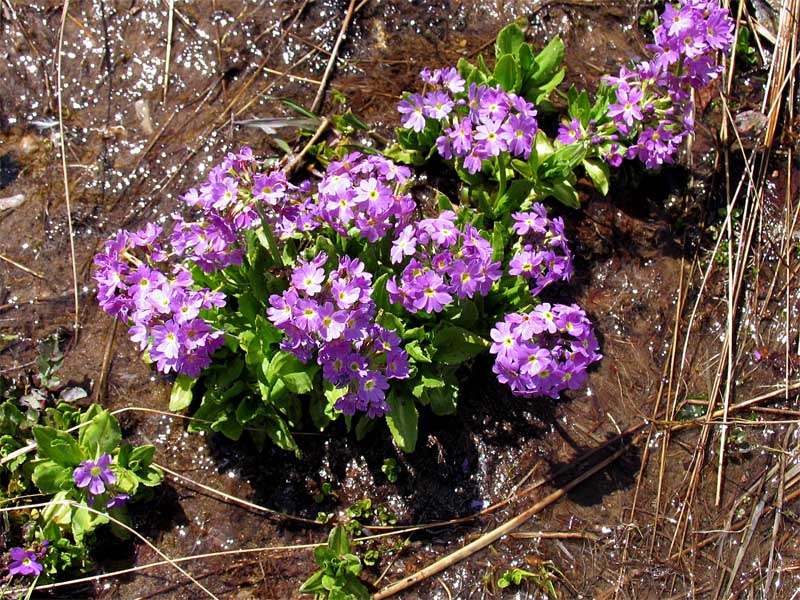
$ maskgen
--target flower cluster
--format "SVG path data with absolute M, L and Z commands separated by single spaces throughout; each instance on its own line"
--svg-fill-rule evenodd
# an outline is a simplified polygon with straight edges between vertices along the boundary
M 326 274 L 324 268 L 328 258 L 323 252 L 310 261 L 300 263 L 291 276 L 291 285 L 282 295 L 272 294 L 267 315 L 270 321 L 286 335 L 281 342 L 281 349 L 291 352 L 303 362 L 308 362 L 316 351 L 318 364 L 322 367 L 323 377 L 342 392 L 334 407 L 350 416 L 359 410 L 373 418 L 388 413 L 389 407 L 385 399 L 389 379 L 407 377 L 409 373 L 408 357 L 402 348 L 397 335 L 374 322 L 376 308 L 372 296 L 372 274 L 366 271 L 361 260 L 341 257 L 337 269 Z
M 472 83 L 466 92 L 463 79 L 455 68 L 450 67 L 432 72 L 426 69 L 421 72 L 421 77 L 432 89 L 425 94 L 410 94 L 398 104 L 403 127 L 418 132 L 423 131 L 430 120 L 439 122 L 442 134 L 436 140 L 437 151 L 445 159 L 457 158 L 462 159 L 464 168 L 473 174 L 481 170 L 483 162 L 506 152 L 527 160 L 530 154 L 534 138 L 538 130 L 537 112 L 533 105 L 520 96 L 505 91 L 498 85 L 494 87 Z
M 595 145 L 603 145 L 605 158 L 613 166 L 618 166 L 624 158 L 639 158 L 649 169 L 672 161 L 683 140 L 694 128 L 691 90 L 705 87 L 722 72 L 722 67 L 715 62 L 714 55 L 717 51 L 727 51 L 733 40 L 734 25 L 726 9 L 721 8 L 715 0 L 682 0 L 676 5 L 667 3 L 654 32 L 655 43 L 648 46 L 652 59 L 640 63 L 632 70 L 623 67 L 617 76 L 607 77 L 604 82 L 614 88 L 615 100 L 608 107 L 609 123 L 599 127 L 592 121 L 585 127 L 576 119 L 561 124 L 557 140 L 565 145 L 585 138 Z M 633 140 L 626 149 L 621 139 Z
M 445 211 L 435 218 L 427 219 L 406 226 L 394 241 L 390 255 L 392 263 L 401 263 L 407 256 L 412 257 L 403 270 L 399 282 L 394 275 L 387 283 L 386 287 L 391 303 L 399 303 L 410 312 L 437 313 L 454 301 L 454 297 L 461 299 L 473 297 L 477 293 L 486 297 L 494 283 L 501 275 L 501 263 L 492 261 L 492 245 L 469 223 L 463 224 L 463 230 L 457 226 L 455 212 Z
M 573 274 L 572 257 L 564 231 L 564 221 L 559 217 L 552 219 L 547 216 L 546 208 L 541 203 L 534 203 L 529 212 L 519 212 L 512 215 L 514 221 L 513 230 L 521 239 L 521 244 L 509 263 L 509 274 L 521 276 L 532 281 L 533 285 L 531 292 L 535 297 L 551 283 L 561 280 L 569 280 Z
M 585 313 L 577 304 L 570 305 L 542 303 L 532 311 L 506 315 L 503 321 L 496 323 L 490 334 L 493 341 L 489 352 L 496 355 L 493 371 L 501 383 L 507 384 L 515 395 L 524 397 L 545 396 L 557 398 L 560 392 L 566 389 L 574 390 L 583 385 L 587 377 L 587 366 L 603 357 L 598 352 L 599 347 L 590 322 Z
M 94 278 L 98 285 L 97 297 L 100 305 L 105 311 L 129 324 L 128 332 L 131 340 L 138 345 L 141 351 L 149 350 L 150 359 L 155 362 L 159 371 L 166 373 L 173 371 L 194 376 L 211 363 L 211 356 L 223 343 L 222 333 L 213 329 L 200 315 L 201 310 L 225 305 L 224 295 L 206 289 L 192 290 L 192 275 L 179 264 L 171 273 L 165 273 L 164 265 L 167 255 L 158 240 L 162 230 L 158 225 L 148 224 L 146 228 L 133 233 L 123 230 L 105 244 L 104 251 L 96 255 L 94 261 L 96 267 Z
M 7 562 L 8 576 L 26 576 L 31 575 L 36 576 L 40 575 L 43 570 L 42 560 L 49 548 L 49 540 L 45 540 L 36 544 L 30 549 L 24 549 L 20 547 L 15 547 L 10 550 Z
M 116 475 L 110 467 L 112 460 L 111 455 L 103 453 L 96 461 L 89 460 L 83 461 L 73 471 L 73 479 L 78 489 L 88 488 L 88 505 L 93 506 L 95 496 L 99 496 L 111 491 L 110 486 L 116 483 Z M 129 495 L 121 493 L 110 497 L 106 503 L 106 508 L 121 506 L 129 499 Z
M 251 149 L 245 147 L 237 154 L 231 153 L 218 165 L 211 169 L 207 181 L 198 188 L 193 188 L 180 197 L 185 203 L 198 209 L 200 213 L 196 220 L 187 220 L 180 214 L 172 215 L 175 222 L 170 241 L 176 254 L 196 263 L 206 272 L 242 263 L 243 250 L 237 246 L 237 232 L 255 226 L 259 221 L 259 215 L 256 209 L 252 192 L 252 170 L 256 164 Z
M 372 243 L 388 235 L 389 231 L 408 222 L 416 206 L 412 198 L 402 190 L 410 175 L 410 170 L 378 155 L 365 156 L 358 152 L 353 152 L 340 160 L 330 163 L 319 185 L 317 204 L 319 217 L 341 235 L 349 236 L 353 227 L 356 233 Z

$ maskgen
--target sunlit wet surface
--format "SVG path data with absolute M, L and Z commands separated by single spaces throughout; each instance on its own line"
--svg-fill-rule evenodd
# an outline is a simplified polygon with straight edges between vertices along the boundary
M 678 230 L 684 204 L 682 182 L 662 179 L 645 183 L 613 201 L 592 197 L 569 224 L 581 262 L 579 276 L 564 293 L 582 303 L 596 323 L 606 357 L 585 388 L 559 402 L 523 402 L 506 396 L 485 372 L 461 399 L 458 418 L 423 418 L 418 452 L 407 457 L 396 451 L 382 428 L 361 444 L 337 429 L 329 436 L 299 436 L 305 459 L 188 432 L 184 420 L 133 411 L 122 419 L 132 441 L 158 445 L 157 461 L 193 480 L 273 509 L 313 520 L 319 511 L 342 514 L 347 506 L 366 497 L 388 505 L 403 525 L 468 516 L 571 464 L 578 455 L 650 416 L 659 389 L 672 383 L 663 370 L 672 349 L 672 332 L 681 281 L 699 282 L 698 272 L 688 275 L 700 222 Z M 244 119 L 291 114 L 279 98 L 310 106 L 324 72 L 348 3 L 276 1 L 176 3 L 171 14 L 168 2 L 121 3 L 97 1 L 71 4 L 64 31 L 61 86 L 64 131 L 79 279 L 82 330 L 64 368 L 73 379 L 98 381 L 110 335 L 111 320 L 94 306 L 90 270 L 92 253 L 112 231 L 152 220 L 167 223 L 181 193 L 201 180 L 224 153 L 246 143 L 262 156 L 277 156 L 280 148 L 264 132 L 235 124 Z M 56 62 L 61 6 L 48 2 L 3 4 L 0 74 L 0 156 L 13 156 L 21 168 L 0 190 L 0 200 L 22 195 L 0 211 L 0 252 L 37 273 L 33 275 L 0 261 L 0 331 L 14 336 L 0 345 L 0 373 L 32 363 L 37 340 L 60 327 L 68 331 L 72 321 L 72 284 L 59 149 Z M 489 52 L 497 30 L 512 19 L 527 19 L 529 40 L 537 46 L 558 32 L 567 43 L 568 81 L 590 86 L 625 61 L 642 58 L 644 36 L 628 4 L 595 9 L 579 5 L 532 2 L 417 2 L 372 0 L 358 10 L 342 47 L 330 89 L 341 93 L 355 112 L 389 135 L 397 122 L 394 106 L 401 90 L 419 87 L 418 70 Z M 583 598 L 608 588 L 625 560 L 642 563 L 631 583 L 653 592 L 692 589 L 666 557 L 669 540 L 657 539 L 656 561 L 648 546 L 658 533 L 644 517 L 634 535 L 628 518 L 641 456 L 632 456 L 531 520 L 523 529 L 591 533 L 594 539 L 506 539 L 410 592 L 404 597 L 467 598 L 499 593 L 492 583 L 503 570 L 551 559 Z M 134 517 L 138 530 L 171 556 L 322 541 L 328 531 L 246 509 L 170 477 L 167 484 Z M 747 306 L 766 307 L 767 314 L 744 313 L 739 345 L 747 356 L 737 385 L 743 398 L 787 376 L 785 342 L 796 339 L 797 297 L 769 291 L 781 264 L 780 249 L 765 245 L 759 257 L 761 272 L 744 296 Z M 189 567 L 223 597 L 292 597 L 314 566 L 309 552 L 282 551 L 277 554 L 210 558 Z M 167 406 L 168 383 L 151 375 L 119 330 L 112 346 L 106 403 L 113 409 L 132 405 L 162 410 Z M 700 305 L 681 383 L 687 397 L 708 399 L 713 362 L 726 327 L 718 277 L 710 282 L 712 300 Z M 410 539 L 410 547 L 392 556 L 385 582 L 421 568 L 516 513 L 525 499 L 472 523 L 438 529 Z M 768 463 L 785 424 L 748 427 L 733 450 L 736 460 L 728 472 L 734 496 L 751 485 L 750 475 Z M 167 566 L 138 577 L 116 578 L 93 589 L 100 598 L 197 597 L 197 592 Z M 691 449 L 672 444 L 661 512 L 668 525 L 683 503 L 681 488 Z M 766 196 L 762 233 L 770 239 L 781 237 L 783 177 L 776 173 Z M 101 564 L 109 569 L 159 560 L 151 551 L 139 546 Z M 694 159 L 707 175 L 717 154 L 708 134 L 699 140 Z M 711 178 L 702 176 L 688 189 L 691 202 L 706 204 Z M 657 473 L 645 476 L 640 505 L 652 512 Z M 709 506 L 691 517 L 709 529 L 720 526 L 716 509 Z M 382 460 L 391 457 L 401 466 L 397 484 L 390 484 L 380 470 Z M 313 497 L 323 483 L 331 482 L 336 495 L 317 504 Z M 665 438 L 658 432 L 646 442 L 652 455 L 659 453 Z M 694 566 L 695 577 L 715 578 L 710 562 Z M 797 587 L 793 570 L 778 579 L 783 590 Z M 366 573 L 373 582 L 389 561 Z M 751 92 L 760 88 L 758 80 L 741 83 Z M 329 92 L 325 111 L 338 109 Z M 293 143 L 292 132 L 279 133 Z

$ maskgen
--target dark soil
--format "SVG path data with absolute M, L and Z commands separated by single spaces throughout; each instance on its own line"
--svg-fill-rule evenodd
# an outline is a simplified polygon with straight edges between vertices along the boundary
M 168 4 L 155 2 L 72 2 L 64 32 L 63 81 L 64 122 L 79 293 L 79 332 L 73 331 L 71 262 L 58 142 L 55 64 L 62 5 L 47 1 L 3 4 L 0 20 L 0 197 L 25 194 L 24 204 L 0 213 L 0 253 L 31 271 L 0 260 L 0 373 L 16 374 L 34 364 L 38 340 L 61 330 L 68 351 L 62 378 L 92 384 L 92 398 L 113 409 L 133 406 L 166 411 L 170 382 L 154 374 L 95 302 L 90 260 L 104 240 L 117 229 L 168 218 L 181 191 L 195 184 L 225 151 L 249 144 L 262 157 L 280 152 L 265 132 L 236 125 L 236 121 L 285 114 L 278 97 L 309 106 L 318 86 L 279 74 L 318 79 L 323 74 L 347 1 L 176 2 L 168 94 L 162 99 Z M 634 180 L 619 175 L 608 199 L 585 187 L 583 211 L 566 214 L 579 269 L 572 284 L 554 293 L 582 304 L 596 325 L 605 357 L 583 390 L 556 401 L 513 399 L 492 378 L 488 361 L 478 360 L 465 373 L 458 417 L 422 416 L 418 451 L 408 456 L 397 450 L 382 426 L 360 442 L 336 428 L 326 435 L 299 434 L 302 460 L 268 445 L 263 451 L 214 436 L 187 433 L 182 419 L 130 409 L 120 419 L 132 442 L 157 444 L 157 463 L 210 487 L 282 513 L 314 520 L 319 511 L 338 513 L 363 497 L 389 506 L 403 526 L 459 518 L 506 498 L 518 488 L 557 474 L 558 478 L 499 510 L 473 520 L 403 536 L 409 544 L 365 571 L 364 582 L 382 585 L 416 571 L 508 519 L 575 475 L 569 468 L 585 453 L 606 447 L 617 434 L 642 425 L 656 413 L 664 389 L 679 386 L 689 398 L 707 394 L 726 316 L 713 290 L 723 293 L 723 281 L 712 277 L 680 375 L 670 381 L 667 366 L 680 290 L 693 283 L 687 306 L 694 304 L 699 274 L 688 270 L 700 247 L 713 242 L 707 226 L 719 222 L 718 104 L 705 107 L 694 148 L 694 176 L 680 165 Z M 400 595 L 404 598 L 514 597 L 519 590 L 499 590 L 494 583 L 503 570 L 552 562 L 564 575 L 555 585 L 563 597 L 593 598 L 618 592 L 624 598 L 711 597 L 733 551 L 722 543 L 670 559 L 679 548 L 694 546 L 726 526 L 725 517 L 757 476 L 774 464 L 787 424 L 747 428 L 746 444 L 728 465 L 722 507 L 714 508 L 714 452 L 692 508 L 689 536 L 672 544 L 697 431 L 675 433 L 667 456 L 658 461 L 664 432 L 655 430 L 609 467 L 536 516 L 522 529 L 586 535 L 528 539 L 509 537 Z M 497 31 L 510 20 L 527 17 L 529 40 L 538 46 L 558 32 L 566 42 L 568 81 L 592 88 L 602 74 L 643 55 L 647 32 L 638 27 L 639 7 L 627 3 L 539 2 L 403 1 L 368 2 L 354 17 L 332 84 L 356 114 L 391 135 L 399 92 L 419 87 L 418 71 L 488 52 Z M 246 508 L 170 477 L 150 501 L 132 508 L 136 529 L 172 558 L 239 550 L 182 564 L 220 598 L 291 598 L 316 566 L 308 549 L 245 553 L 246 549 L 321 542 L 329 529 Z M 197 598 L 202 594 L 168 564 L 57 591 L 55 596 L 113 598 Z M 762 523 L 741 570 L 742 597 L 789 598 L 798 581 L 794 566 L 799 556 L 793 536 L 783 538 L 775 568 L 783 569 L 779 588 L 757 592 L 771 531 Z M 100 540 L 97 547 L 98 572 L 109 572 L 160 560 L 144 544 Z M 750 365 L 737 384 L 737 399 L 745 400 L 784 377 L 780 360 Z M 774 356 L 782 356 L 779 305 L 757 324 L 759 342 Z M 380 470 L 385 458 L 396 459 L 400 478 L 391 484 Z M 744 106 L 760 75 L 755 73 L 737 88 Z M 799 504 L 784 505 L 784 532 L 791 531 Z M 785 172 L 776 174 L 773 202 L 779 208 Z M 314 500 L 324 482 L 331 483 L 336 496 Z M 542 592 L 529 583 L 518 597 L 540 597 Z M 323 112 L 340 110 L 329 92 Z M 659 463 L 668 465 L 659 487 Z M 391 539 L 358 550 L 392 545 Z

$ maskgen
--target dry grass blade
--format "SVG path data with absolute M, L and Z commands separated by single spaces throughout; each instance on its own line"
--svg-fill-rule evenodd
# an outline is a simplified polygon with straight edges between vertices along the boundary
M 194 486 L 219 497 L 227 501 L 256 511 L 274 515 L 287 519 L 317 526 L 323 526 L 324 524 L 314 520 L 296 516 L 285 513 L 264 507 L 250 502 L 201 483 L 178 473 L 162 465 L 153 463 L 154 466 L 162 470 L 180 482 Z
M 75 335 L 74 342 L 78 335 L 80 310 L 79 305 L 78 280 L 71 209 L 68 172 L 66 158 L 66 147 L 63 118 L 62 81 L 62 64 L 64 33 L 69 7 L 69 0 L 65 0 L 63 7 L 58 39 L 57 64 L 57 97 L 60 151 L 67 219 L 67 231 L 69 238 L 70 255 L 72 271 L 73 286 L 74 318 L 73 327 Z
M 171 57 L 173 31 L 174 19 L 174 0 L 168 0 L 167 34 L 165 64 L 162 89 L 162 102 L 166 103 L 169 85 L 169 80 Z
M 782 0 L 780 7 L 780 17 L 777 38 L 767 86 L 767 90 L 761 112 L 766 112 L 769 106 L 768 119 L 764 139 L 765 147 L 770 148 L 773 144 L 780 114 L 780 107 L 784 99 L 784 82 L 789 72 L 794 70 L 797 62 L 796 46 L 800 20 L 800 0 Z M 790 67 L 790 56 L 794 53 Z
M 0 254 L 0 260 L 1 260 L 15 267 L 20 270 L 33 276 L 39 279 L 45 279 L 44 275 L 25 266 L 2 254 Z
M 157 561 L 133 567 L 55 583 L 37 586 L 37 591 L 44 591 L 56 589 L 118 577 L 139 573 L 158 567 L 169 565 L 176 565 L 180 563 L 200 561 L 206 559 L 230 556 L 242 556 L 250 554 L 256 554 L 276 552 L 287 552 L 312 549 L 324 545 L 322 542 L 315 544 L 302 544 L 279 546 L 270 546 L 254 548 L 244 548 L 173 558 L 166 560 Z M 20 589 L 23 594 L 26 590 Z
M 314 100 L 310 108 L 310 112 L 316 113 L 321 106 L 327 85 L 330 78 L 337 59 L 340 46 L 344 39 L 346 31 L 355 12 L 355 0 L 350 0 L 347 11 L 343 20 L 341 28 L 331 53 L 326 69 Z

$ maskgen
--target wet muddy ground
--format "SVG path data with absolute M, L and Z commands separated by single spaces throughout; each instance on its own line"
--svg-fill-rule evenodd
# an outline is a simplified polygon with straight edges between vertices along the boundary
M 512 399 L 491 377 L 489 362 L 478 360 L 469 371 L 456 418 L 423 417 L 417 453 L 402 455 L 380 427 L 361 443 L 341 431 L 298 436 L 304 457 L 187 432 L 182 419 L 132 409 L 121 416 L 125 432 L 136 443 L 156 443 L 158 463 L 206 486 L 273 510 L 313 520 L 319 511 L 338 513 L 363 497 L 389 506 L 403 526 L 466 517 L 538 482 L 530 493 L 477 518 L 400 537 L 402 543 L 365 572 L 364 582 L 381 586 L 416 571 L 520 512 L 581 471 L 576 459 L 594 450 L 613 451 L 634 440 L 617 461 L 535 516 L 519 532 L 550 532 L 550 537 L 508 537 L 398 596 L 405 598 L 542 597 L 535 585 L 502 591 L 494 583 L 502 571 L 517 566 L 534 569 L 548 560 L 564 575 L 555 585 L 564 598 L 719 597 L 744 535 L 713 536 L 736 525 L 763 497 L 768 515 L 752 531 L 729 597 L 790 598 L 797 586 L 800 555 L 792 534 L 798 502 L 782 503 L 777 552 L 769 554 L 775 499 L 758 480 L 797 444 L 792 424 L 764 412 L 748 412 L 725 472 L 725 492 L 718 508 L 714 501 L 715 450 L 709 450 L 695 496 L 685 499 L 699 427 L 666 433 L 663 427 L 632 429 L 651 422 L 672 421 L 709 398 L 725 325 L 723 268 L 713 270 L 702 294 L 699 288 L 724 201 L 716 133 L 721 119 L 719 103 L 705 101 L 694 149 L 682 165 L 634 182 L 619 177 L 608 199 L 585 190 L 583 211 L 566 215 L 579 264 L 576 279 L 557 293 L 581 303 L 595 322 L 605 357 L 584 390 L 557 401 Z M 97 1 L 71 2 L 64 28 L 62 102 L 79 294 L 79 336 L 72 329 L 74 307 L 64 185 L 60 170 L 56 62 L 62 4 L 54 2 L 2 3 L 0 50 L 0 198 L 7 201 L 0 214 L 0 372 L 12 375 L 32 365 L 38 341 L 58 330 L 68 350 L 64 376 L 91 386 L 92 396 L 111 408 L 166 409 L 170 384 L 145 366 L 113 321 L 94 304 L 91 256 L 111 232 L 156 218 L 166 222 L 180 192 L 195 184 L 225 151 L 247 144 L 264 157 L 280 151 L 267 133 L 235 124 L 240 120 L 285 114 L 276 97 L 311 105 L 337 35 L 347 2 L 213 1 L 174 4 L 167 92 L 164 85 L 170 3 Z M 329 88 L 346 97 L 346 106 L 388 135 L 398 119 L 394 107 L 401 90 L 418 88 L 417 72 L 485 52 L 502 26 L 517 18 L 529 19 L 528 39 L 539 47 L 556 32 L 566 40 L 568 80 L 591 88 L 602 74 L 643 55 L 647 33 L 637 22 L 648 6 L 617 2 L 410 2 L 373 0 L 359 4 Z M 328 529 L 242 506 L 170 476 L 151 502 L 132 511 L 136 529 L 172 558 L 229 552 L 190 560 L 183 566 L 221 598 L 290 598 L 315 567 L 308 549 L 246 553 L 247 549 L 323 542 Z M 735 400 L 747 400 L 788 377 L 782 357 L 787 338 L 796 342 L 796 329 L 783 318 L 795 310 L 794 286 L 767 298 L 770 277 L 779 270 L 775 251 L 766 242 L 755 264 L 761 272 L 746 292 L 745 307 L 759 310 L 759 318 L 742 317 Z M 194 598 L 199 593 L 170 566 L 160 566 L 55 591 L 55 596 L 113 598 Z M 101 543 L 97 551 L 99 573 L 157 562 L 159 558 L 144 545 Z M 786 174 L 780 154 L 773 156 L 762 231 L 782 225 Z M 765 77 L 756 69 L 736 83 L 737 108 L 749 108 Z M 696 298 L 700 298 L 684 357 L 671 370 L 670 352 L 683 333 Z M 386 457 L 399 464 L 398 482 L 390 483 L 380 469 Z M 336 493 L 316 503 L 314 497 L 327 481 Z M 322 112 L 342 110 L 330 92 Z M 360 548 L 389 548 L 394 538 Z M 764 361 L 750 359 L 754 348 L 763 349 Z

